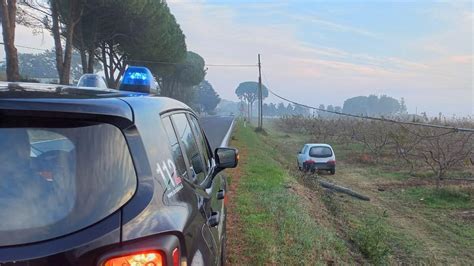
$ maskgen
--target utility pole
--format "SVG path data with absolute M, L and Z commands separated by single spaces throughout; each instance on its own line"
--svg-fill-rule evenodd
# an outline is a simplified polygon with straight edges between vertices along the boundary
M 261 69 L 261 65 L 260 54 L 258 54 L 258 60 L 259 78 L 258 97 L 258 115 L 259 113 L 258 120 L 258 129 L 261 130 L 263 129 L 263 99 L 262 94 L 263 96 L 262 89 L 262 84 Z

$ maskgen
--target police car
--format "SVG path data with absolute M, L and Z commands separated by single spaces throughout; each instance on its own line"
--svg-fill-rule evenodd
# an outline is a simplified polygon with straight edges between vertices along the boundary
M 149 70 L 138 67 L 128 67 L 119 90 L 18 83 L 0 83 L 0 265 L 218 265 L 223 263 L 225 236 L 225 206 L 226 180 L 221 173 L 223 169 L 236 167 L 238 160 L 238 150 L 230 148 L 218 148 L 212 152 L 196 115 L 187 105 L 172 99 L 153 96 L 154 82 Z

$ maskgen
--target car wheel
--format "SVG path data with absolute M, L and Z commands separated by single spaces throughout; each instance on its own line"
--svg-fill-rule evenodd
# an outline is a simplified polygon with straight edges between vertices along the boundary
M 330 172 L 331 175 L 334 175 L 336 171 L 335 169 L 331 169 Z
M 299 171 L 302 171 L 303 169 L 300 165 L 298 161 L 297 162 L 297 166 Z

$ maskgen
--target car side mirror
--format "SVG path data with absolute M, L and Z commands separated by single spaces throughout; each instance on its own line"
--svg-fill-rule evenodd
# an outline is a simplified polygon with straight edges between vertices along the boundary
M 217 148 L 215 151 L 215 156 L 217 169 L 220 171 L 227 168 L 234 168 L 237 166 L 239 158 L 238 150 L 234 148 Z

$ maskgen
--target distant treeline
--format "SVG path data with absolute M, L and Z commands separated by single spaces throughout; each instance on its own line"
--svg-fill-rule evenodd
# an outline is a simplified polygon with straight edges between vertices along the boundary
M 280 103 L 263 103 L 263 112 L 265 117 L 276 117 L 292 115 L 312 116 L 316 116 L 324 118 L 336 117 L 338 115 L 330 112 L 336 112 L 368 116 L 390 116 L 407 114 L 407 109 L 403 97 L 400 101 L 386 95 L 379 96 L 373 95 L 369 96 L 359 96 L 350 98 L 344 101 L 343 107 L 339 106 L 321 104 L 317 106 L 318 110 L 313 111 L 310 109 L 302 106 L 289 103 L 288 104 Z M 238 113 L 247 115 L 248 105 L 245 101 L 239 102 L 224 101 L 217 109 L 220 113 Z M 254 106 L 253 109 L 256 110 L 258 106 Z M 325 110 L 329 112 L 321 111 L 319 110 Z M 258 115 L 255 112 L 254 116 Z

